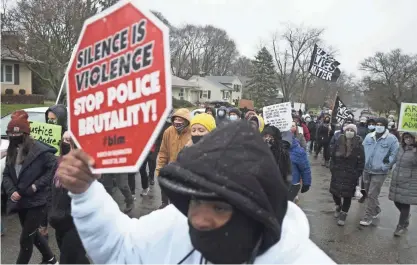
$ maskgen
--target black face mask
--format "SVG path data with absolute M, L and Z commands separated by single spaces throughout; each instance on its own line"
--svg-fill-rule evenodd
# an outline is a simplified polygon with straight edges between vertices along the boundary
M 57 125 L 57 120 L 53 119 L 48 119 L 47 123 L 50 124 Z
M 257 242 L 260 239 L 262 226 L 254 220 L 251 219 L 240 212 L 235 210 L 232 215 L 231 219 L 223 226 L 213 230 L 207 231 L 201 231 L 194 228 L 189 221 L 189 232 L 191 241 L 194 248 L 200 252 L 205 259 L 215 264 L 240 264 L 248 261 L 250 258 Z
M 199 142 L 202 138 L 204 136 L 191 136 L 191 137 L 193 144 L 195 144 Z
M 61 146 L 61 155 L 65 155 L 69 153 L 71 149 L 70 144 L 68 143 L 62 143 Z
M 16 147 L 21 144 L 22 144 L 24 139 L 23 136 L 23 135 L 19 136 L 9 136 L 9 144 L 12 146 Z

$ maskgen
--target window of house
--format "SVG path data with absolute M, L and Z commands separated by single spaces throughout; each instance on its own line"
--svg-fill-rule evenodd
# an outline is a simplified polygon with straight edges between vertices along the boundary
M 200 91 L 200 97 L 199 95 L 200 99 L 203 97 L 203 91 Z
M 179 98 L 182 100 L 184 100 L 184 88 L 181 88 L 179 94 Z
M 211 97 L 211 91 L 208 91 L 208 99 L 212 98 Z
M 14 69 L 13 65 L 7 64 L 2 64 L 1 67 L 1 82 L 4 83 L 13 83 L 14 81 Z
M 208 91 L 203 91 L 203 98 L 208 98 Z

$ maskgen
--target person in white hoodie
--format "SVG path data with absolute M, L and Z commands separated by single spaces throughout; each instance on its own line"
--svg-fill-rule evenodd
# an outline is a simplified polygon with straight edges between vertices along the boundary
M 88 254 L 94 263 L 133 264 L 201 264 L 205 263 L 222 264 L 257 263 L 265 264 L 280 263 L 336 264 L 309 239 L 309 223 L 303 211 L 287 199 L 287 189 L 273 156 L 260 134 L 256 132 L 245 122 L 234 122 L 219 128 L 207 135 L 197 143 L 183 150 L 175 162 L 170 163 L 160 170 L 159 184 L 173 204 L 139 218 L 131 218 L 120 211 L 116 203 L 91 173 L 88 166 L 94 166 L 94 161 L 80 150 L 75 150 L 63 158 L 57 173 L 64 187 L 69 190 L 72 198 L 72 215 L 81 239 Z

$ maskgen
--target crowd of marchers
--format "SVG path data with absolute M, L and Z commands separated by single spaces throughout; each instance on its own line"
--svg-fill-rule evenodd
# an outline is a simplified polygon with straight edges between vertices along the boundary
M 370 119 L 359 117 L 359 123 L 349 117 L 339 127 L 332 123 L 331 111 L 304 114 L 300 111 L 293 111 L 291 129 L 287 132 L 264 122 L 261 112 L 206 107 L 205 112 L 191 117 L 189 109 L 179 109 L 172 112 L 139 171 L 142 189 L 139 196 L 147 196 L 153 184 L 161 187 L 161 206 L 153 212 L 138 219 L 126 216 L 135 206 L 136 173 L 93 175 L 90 170 L 95 161 L 76 146 L 67 131 L 67 111 L 65 106 L 55 104 L 45 114 L 45 122 L 62 126 L 62 138 L 59 156 L 55 156 L 56 149 L 31 138 L 28 116 L 23 110 L 14 111 L 7 127 L 7 133 L 10 143 L 6 154 L 6 164 L 2 178 L 2 187 L 7 195 L 6 214 L 17 214 L 21 225 L 20 248 L 16 261 L 17 265 L 30 263 L 34 244 L 41 252 L 44 264 L 56 264 L 58 260 L 48 245 L 47 226 L 54 228 L 59 249 L 59 262 L 63 264 L 112 263 L 277 263 L 335 263 L 309 239 L 309 223 L 303 211 L 297 206 L 299 193 L 307 193 L 312 187 L 312 175 L 309 159 L 310 153 L 314 160 L 322 153 L 324 166 L 330 169 L 331 179 L 329 190 L 335 204 L 336 224 L 345 225 L 353 197 L 358 196 L 360 203 L 367 203 L 360 225 L 369 226 L 381 212 L 378 198 L 384 181 L 391 174 L 389 198 L 400 211 L 397 228 L 393 228 L 394 235 L 400 236 L 406 232 L 410 222 L 410 205 L 417 205 L 417 147 L 415 134 L 405 132 L 400 134 L 395 128 L 394 117 Z M 118 187 L 125 198 L 125 206 L 121 211 L 112 196 Z

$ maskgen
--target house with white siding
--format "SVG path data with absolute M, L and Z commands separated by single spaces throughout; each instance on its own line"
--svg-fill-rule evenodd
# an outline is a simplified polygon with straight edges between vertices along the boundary
M 197 86 L 193 83 L 181 78 L 172 75 L 172 96 L 177 99 L 181 100 L 185 100 L 195 104 L 199 102 L 199 98 L 200 92 Z
M 199 102 L 224 101 L 228 102 L 232 104 L 236 104 L 242 97 L 242 91 L 243 85 L 241 80 L 236 76 L 202 76 L 194 75 L 187 81 L 194 83 L 198 88 L 200 92 L 199 97 Z

